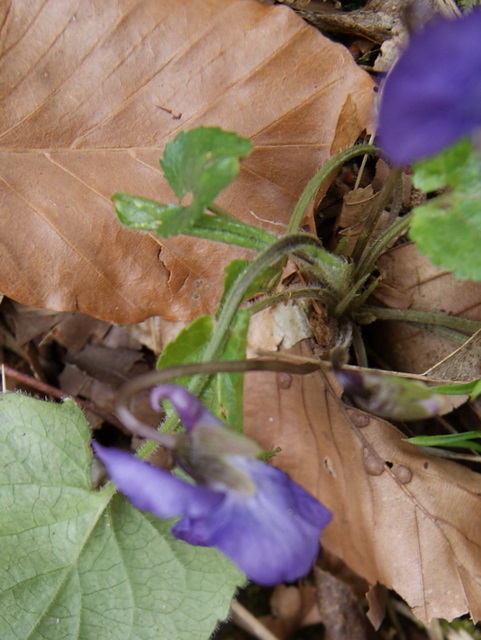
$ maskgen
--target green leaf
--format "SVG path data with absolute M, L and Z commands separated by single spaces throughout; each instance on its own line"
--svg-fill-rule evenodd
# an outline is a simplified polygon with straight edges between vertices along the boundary
M 212 376 L 200 396 L 203 403 L 217 416 L 229 426 L 239 431 L 242 431 L 243 417 L 242 399 L 243 395 L 243 374 L 234 373 L 230 374 L 224 373 Z M 213 320 L 211 316 L 201 316 L 183 329 L 175 339 L 168 343 L 157 361 L 157 368 L 162 369 L 182 363 L 201 362 L 206 349 L 215 331 Z M 245 358 L 250 315 L 247 310 L 239 310 L 232 325 L 228 332 L 222 360 L 237 360 Z M 174 382 L 189 387 L 189 378 L 179 378 Z M 166 416 L 172 415 L 171 406 L 166 406 Z
M 198 317 L 186 327 L 172 340 L 167 344 L 158 359 L 156 365 L 156 369 L 164 369 L 176 365 L 185 363 L 200 362 L 213 332 L 213 321 L 212 317 L 208 315 Z M 180 378 L 174 381 L 187 387 L 189 378 Z
M 166 178 L 179 200 L 183 199 L 186 194 L 192 194 L 192 203 L 196 211 L 202 212 L 216 198 L 218 194 L 238 176 L 240 158 L 247 156 L 253 149 L 252 143 L 234 133 L 224 131 L 219 128 L 199 127 L 187 132 L 182 132 L 172 141 L 166 145 L 164 155 L 160 162 Z
M 448 186 L 456 188 L 464 181 L 464 175 L 467 166 L 470 166 L 472 172 L 474 168 L 473 163 L 474 158 L 472 152 L 472 146 L 469 140 L 464 139 L 440 153 L 421 162 L 416 163 L 413 168 L 413 182 L 416 187 L 426 193 Z
M 223 218 L 219 216 L 203 214 L 195 220 L 195 224 L 191 225 L 191 208 L 178 205 L 161 203 L 139 196 L 133 196 L 119 191 L 112 198 L 116 213 L 121 223 L 130 228 L 156 232 L 161 238 L 182 233 L 188 235 L 239 246 L 260 251 L 270 244 L 275 241 L 276 237 L 268 232 L 256 227 L 244 223 L 233 218 Z
M 481 438 L 481 431 L 470 431 L 468 432 L 444 435 L 426 436 L 418 436 L 406 439 L 406 441 L 419 446 L 438 447 L 463 448 L 469 449 L 481 452 L 481 445 L 471 440 Z
M 165 147 L 164 156 L 160 161 L 166 178 L 180 201 L 190 193 L 191 201 L 186 207 L 179 204 L 164 204 L 138 196 L 132 196 L 120 192 L 112 196 L 117 215 L 122 223 L 132 228 L 155 231 L 159 236 L 168 237 L 182 233 L 199 237 L 210 238 L 256 249 L 261 249 L 273 239 L 271 235 L 234 219 L 224 220 L 216 216 L 205 216 L 204 211 L 224 188 L 228 186 L 238 175 L 240 159 L 249 154 L 253 147 L 252 143 L 234 133 L 224 131 L 219 128 L 200 127 L 187 132 L 182 132 Z
M 464 140 L 439 155 L 416 165 L 414 169 L 414 185 L 427 192 L 445 187 L 447 191 L 415 209 L 415 215 L 411 224 L 410 235 L 422 253 L 428 256 L 435 265 L 448 269 L 461 279 L 481 280 L 481 253 L 479 249 L 481 241 L 481 167 L 479 158 L 470 141 Z
M 239 432 L 243 432 L 243 389 L 244 373 L 224 373 L 216 375 L 213 381 L 217 396 L 218 414 L 225 423 Z M 250 320 L 250 311 L 241 309 L 237 313 L 228 334 L 226 345 L 222 360 L 240 360 L 246 358 L 247 339 Z
M 434 392 L 447 395 L 461 395 L 470 394 L 470 400 L 472 401 L 476 399 L 481 393 L 481 379 L 479 379 L 466 383 L 462 383 L 450 385 L 442 385 L 434 387 L 430 387 L 431 391 Z
M 0 557 L 1 574 L 0 617 L 2 621 L 2 639 L 11 640 L 149 640 L 155 638 L 174 638 L 178 640 L 208 640 L 218 620 L 226 617 L 234 590 L 243 579 L 239 571 L 214 549 L 192 547 L 167 535 L 171 524 L 138 511 L 109 485 L 100 491 L 92 490 L 90 476 L 92 457 L 89 446 L 90 433 L 82 412 L 73 402 L 67 400 L 62 405 L 49 403 L 18 394 L 0 394 L 0 421 L 2 425 L 0 453 L 1 484 Z
M 178 234 L 183 226 L 189 226 L 187 209 L 178 205 L 161 203 L 139 196 L 131 196 L 125 193 L 120 192 L 115 194 L 112 198 L 118 218 L 122 224 L 131 228 L 157 231 L 160 236 L 174 224 L 175 229 L 179 229 Z

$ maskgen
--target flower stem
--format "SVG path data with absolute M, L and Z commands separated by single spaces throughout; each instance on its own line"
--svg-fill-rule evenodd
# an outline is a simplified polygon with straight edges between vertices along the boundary
M 377 195 L 366 220 L 362 230 L 355 244 L 351 257 L 354 263 L 358 263 L 361 259 L 378 221 L 393 193 L 400 181 L 401 173 L 401 169 L 393 169 L 381 190 Z
M 461 317 L 448 315 L 447 314 L 408 309 L 403 310 L 388 308 L 378 307 L 366 305 L 362 307 L 362 312 L 370 314 L 377 320 L 391 320 L 408 322 L 445 327 L 460 332 L 464 332 L 471 334 L 481 329 L 481 322 Z
M 359 264 L 357 265 L 355 275 L 361 282 L 373 270 L 376 262 L 389 244 L 393 240 L 406 229 L 407 229 L 414 215 L 413 210 L 397 221 L 379 236 L 370 249 L 368 253 L 363 256 Z
M 227 294 L 219 314 L 217 323 L 211 339 L 203 355 L 203 363 L 196 363 L 196 368 L 192 374 L 184 373 L 180 375 L 193 375 L 188 385 L 188 389 L 195 395 L 199 396 L 208 382 L 210 376 L 206 375 L 224 371 L 220 369 L 209 370 L 205 368 L 212 361 L 220 358 L 227 339 L 229 329 L 240 305 L 244 301 L 246 293 L 259 274 L 263 272 L 271 263 L 294 251 L 307 247 L 322 249 L 320 242 L 313 236 L 306 234 L 296 234 L 282 237 L 262 252 L 258 256 L 239 277 Z M 117 415 L 124 421 L 131 416 L 130 424 L 139 430 L 140 426 L 139 421 L 131 414 L 124 401 L 117 405 Z M 175 431 L 179 422 L 177 417 L 174 413 L 161 425 L 160 429 L 163 434 L 170 434 Z M 143 458 L 148 457 L 155 449 L 157 445 L 153 442 L 148 442 L 138 454 Z M 154 375 L 164 373 L 167 369 L 157 372 L 152 372 L 154 382 L 151 384 L 161 384 Z M 134 391 L 129 391 L 130 395 L 145 388 L 145 384 Z M 170 374 L 168 380 L 179 376 Z M 203 364 L 204 368 L 199 368 Z M 130 384 L 135 384 L 135 380 Z
M 300 225 L 308 205 L 320 186 L 329 175 L 347 161 L 359 155 L 366 154 L 375 154 L 379 153 L 379 149 L 369 144 L 361 144 L 342 151 L 331 158 L 323 165 L 309 182 L 300 197 L 295 207 L 287 228 L 287 236 L 296 233 Z
M 207 376 L 217 373 L 223 373 L 259 371 L 286 372 L 301 375 L 308 374 L 320 369 L 323 364 L 314 362 L 293 363 L 274 360 L 260 359 L 254 360 L 228 361 L 217 361 L 189 363 L 174 366 L 158 371 L 152 371 L 146 374 L 139 376 L 122 386 L 117 395 L 115 405 L 116 415 L 130 431 L 150 440 L 138 451 L 138 457 L 144 459 L 148 458 L 159 444 L 170 447 L 175 440 L 175 435 L 171 433 L 160 433 L 148 425 L 140 421 L 130 412 L 128 405 L 132 396 L 151 387 L 167 383 L 180 377 L 189 376 L 195 376 L 194 380 L 204 380 Z

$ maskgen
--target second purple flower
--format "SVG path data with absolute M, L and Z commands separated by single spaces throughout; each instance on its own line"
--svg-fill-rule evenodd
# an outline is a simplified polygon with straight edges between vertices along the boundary
M 380 145 L 392 161 L 398 165 L 409 164 L 439 152 L 462 137 L 472 133 L 481 126 L 481 48 L 479 44 L 481 33 L 481 9 L 475 9 L 468 15 L 456 20 L 438 18 L 414 35 L 383 84 L 380 105 L 378 130 Z
M 120 491 L 139 509 L 148 511 L 161 518 L 180 518 L 171 530 L 172 535 L 191 544 L 216 547 L 240 567 L 249 579 L 266 586 L 297 580 L 310 570 L 317 556 L 321 531 L 330 521 L 332 516 L 328 509 L 281 471 L 257 459 L 260 449 L 254 442 L 229 430 L 188 391 L 176 385 L 163 385 L 152 390 L 151 399 L 154 408 L 160 409 L 161 399 L 169 399 L 186 428 L 186 432 L 178 435 L 172 452 L 177 465 L 191 477 L 191 482 L 139 459 L 128 452 L 93 444 L 95 451 Z

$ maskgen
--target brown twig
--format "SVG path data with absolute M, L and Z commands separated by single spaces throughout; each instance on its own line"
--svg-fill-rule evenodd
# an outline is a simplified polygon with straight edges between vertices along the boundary
M 50 385 L 27 374 L 20 372 L 13 368 L 2 363 L 1 365 L 4 372 L 7 376 L 32 389 L 49 396 L 62 400 L 69 398 L 73 399 L 83 410 L 92 412 L 100 417 L 104 420 L 122 429 L 123 427 L 119 420 L 112 414 L 99 408 L 92 402 L 73 397 L 59 389 Z

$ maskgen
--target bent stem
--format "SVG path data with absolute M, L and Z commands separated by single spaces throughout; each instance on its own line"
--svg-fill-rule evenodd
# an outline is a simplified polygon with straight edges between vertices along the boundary
M 370 249 L 368 253 L 365 254 L 356 268 L 355 275 L 359 281 L 363 281 L 364 278 L 369 275 L 374 268 L 375 264 L 380 256 L 385 250 L 391 241 L 407 229 L 414 215 L 414 210 L 407 214 L 398 220 L 390 227 L 379 236 Z M 357 289 L 359 286 L 355 285 Z
M 309 182 L 300 197 L 293 211 L 288 225 L 286 234 L 289 235 L 296 233 L 301 223 L 310 200 L 312 199 L 322 183 L 328 178 L 331 173 L 347 161 L 359 155 L 368 154 L 378 154 L 380 149 L 370 144 L 361 144 L 350 148 L 335 155 L 323 165 Z
M 116 397 L 115 406 L 116 414 L 122 422 L 131 432 L 150 440 L 137 453 L 139 458 L 146 459 L 153 453 L 159 443 L 170 448 L 175 440 L 175 435 L 171 433 L 159 432 L 136 418 L 130 411 L 128 407 L 129 402 L 133 395 L 140 392 L 185 376 L 196 376 L 193 380 L 203 380 L 210 375 L 218 373 L 224 373 L 260 371 L 285 372 L 300 375 L 304 375 L 318 370 L 323 366 L 318 362 L 293 363 L 276 360 L 260 360 L 222 361 L 216 361 L 181 364 L 158 371 L 153 371 L 137 377 L 121 387 Z
M 393 169 L 381 190 L 376 196 L 375 200 L 359 236 L 354 247 L 351 257 L 354 263 L 359 262 L 364 254 L 365 250 L 379 219 L 397 186 L 400 182 L 402 173 L 401 169 Z
M 220 358 L 227 339 L 229 329 L 240 306 L 244 300 L 247 292 L 256 278 L 274 262 L 295 251 L 307 247 L 314 247 L 322 250 L 320 243 L 315 237 L 308 234 L 297 234 L 289 236 L 284 236 L 266 249 L 256 258 L 238 278 L 227 294 L 219 314 L 217 323 L 212 337 L 203 355 L 203 363 L 196 363 L 207 365 L 212 361 Z M 208 374 L 223 372 L 222 369 L 215 370 L 197 369 L 192 373 L 184 373 L 179 375 L 193 375 L 187 387 L 194 395 L 199 396 L 208 382 Z M 179 420 L 173 413 L 160 427 L 162 433 L 170 433 L 176 430 Z M 155 449 L 157 445 L 153 442 L 148 442 L 141 450 L 140 455 L 147 458 Z M 124 404 L 120 403 L 119 409 L 122 414 L 122 419 L 129 418 Z M 138 427 L 134 422 L 130 421 L 130 425 Z M 156 380 L 155 376 L 157 372 L 153 372 L 154 376 L 152 380 Z

